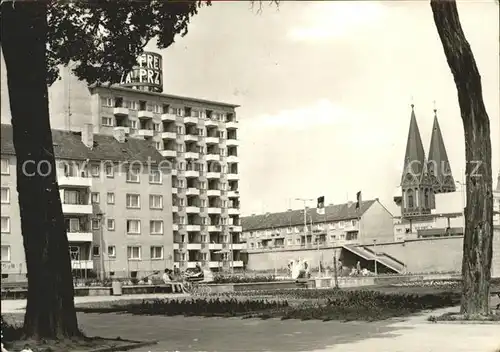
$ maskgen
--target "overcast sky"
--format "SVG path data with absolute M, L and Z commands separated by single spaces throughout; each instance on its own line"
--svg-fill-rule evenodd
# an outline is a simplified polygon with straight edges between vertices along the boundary
M 454 83 L 436 31 L 428 1 L 380 2 L 300 2 L 281 2 L 279 9 L 265 3 L 261 15 L 246 2 L 216 2 L 210 7 L 202 9 L 190 24 L 189 33 L 167 49 L 163 51 L 165 92 L 240 104 L 237 114 L 240 121 L 240 190 L 243 214 L 277 211 L 303 206 L 292 199 L 299 197 L 312 198 L 324 195 L 327 203 L 339 203 L 355 199 L 355 193 L 361 189 L 364 199 L 379 198 L 391 211 L 395 209 L 392 199 L 400 180 L 410 116 L 410 105 L 413 101 L 425 149 L 429 147 L 435 101 L 454 176 L 459 180 L 465 164 L 463 130 Z M 475 56 L 482 78 L 484 99 L 492 124 L 493 172 L 497 174 L 500 166 L 499 51 L 499 12 L 494 0 L 458 2 L 461 22 Z M 458 192 L 451 201 L 458 203 L 461 198 Z

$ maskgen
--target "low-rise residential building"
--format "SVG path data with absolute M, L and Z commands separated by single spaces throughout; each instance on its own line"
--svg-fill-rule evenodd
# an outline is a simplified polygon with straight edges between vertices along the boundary
M 168 165 L 164 165 L 162 156 L 149 141 L 127 138 L 119 131 L 113 135 L 93 134 L 93 126 L 88 125 L 80 132 L 53 130 L 52 134 L 62 206 L 67 229 L 72 266 L 75 276 L 85 277 L 94 273 L 103 273 L 107 276 L 122 277 L 138 277 L 173 265 L 173 247 L 171 177 Z M 12 125 L 1 125 L 1 208 L 2 242 L 1 246 L 2 280 L 18 280 L 25 275 L 26 269 L 16 184 L 16 159 L 12 136 Z
M 358 209 L 353 202 L 342 204 L 325 206 L 325 214 L 318 214 L 316 209 L 298 210 L 289 210 L 285 212 L 254 215 L 242 218 L 243 234 L 243 240 L 246 244 L 247 251 L 261 251 L 269 249 L 301 249 L 333 246 L 374 244 L 374 242 L 393 242 L 393 215 L 377 200 L 362 201 Z

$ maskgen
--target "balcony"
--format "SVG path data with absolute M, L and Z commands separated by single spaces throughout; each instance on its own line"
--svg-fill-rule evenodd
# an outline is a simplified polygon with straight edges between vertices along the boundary
M 219 144 L 220 140 L 219 137 L 205 137 L 205 143 L 208 144 Z
M 172 206 L 172 211 L 173 213 L 177 213 L 179 210 L 178 206 Z
M 241 250 L 246 249 L 246 245 L 243 243 L 233 243 L 232 245 L 232 249 L 235 250 Z
M 200 208 L 196 206 L 187 206 L 185 209 L 186 213 L 196 213 L 194 214 L 200 213 Z
M 93 208 L 91 204 L 67 204 L 63 203 L 62 205 L 63 213 L 66 214 L 85 214 L 89 215 L 93 213 Z
M 236 121 L 226 121 L 225 123 L 226 129 L 237 129 L 238 127 L 238 122 Z
M 238 156 L 234 155 L 230 155 L 228 156 L 227 157 L 227 162 L 231 163 L 235 163 L 239 161 L 239 160 Z
M 177 224 L 172 224 L 172 227 L 173 231 L 178 231 L 179 229 L 179 225 Z
M 197 124 L 199 120 L 199 117 L 189 116 L 185 116 L 184 119 L 184 123 L 187 124 Z
M 239 145 L 239 141 L 236 139 L 227 139 L 226 141 L 226 145 L 229 146 L 237 146 Z
M 141 129 L 137 130 L 137 136 L 149 137 L 153 137 L 154 135 L 154 131 L 149 129 Z
M 207 190 L 207 196 L 221 196 L 221 190 L 218 190 L 211 189 Z
M 228 214 L 231 215 L 239 215 L 240 211 L 239 208 L 228 208 Z
M 90 177 L 61 176 L 57 176 L 59 186 L 62 187 L 68 186 L 73 187 L 78 187 L 87 188 L 92 186 L 92 178 Z
M 123 131 L 125 135 L 131 134 L 130 133 L 130 127 L 124 126 L 115 126 L 114 129 L 115 131 L 119 131 L 119 130 Z
M 230 231 L 235 232 L 242 232 L 242 226 L 238 225 L 230 225 L 229 227 Z
M 239 260 L 235 261 L 233 261 L 231 265 L 234 267 L 243 267 L 243 261 Z
M 205 126 L 208 127 L 218 127 L 219 125 L 218 121 L 209 119 L 205 120 Z
M 70 242 L 92 242 L 93 240 L 93 236 L 92 232 L 67 232 L 68 240 Z
M 223 244 L 219 243 L 209 243 L 209 250 L 222 250 L 223 246 Z
M 138 112 L 138 118 L 143 119 L 152 119 L 153 117 L 153 113 L 152 111 L 140 110 Z
M 115 107 L 113 110 L 114 117 L 115 116 L 119 116 L 124 117 L 129 115 L 129 109 L 124 107 Z
M 200 190 L 196 188 L 192 187 L 190 187 L 186 189 L 186 195 L 198 195 L 200 194 Z
M 220 161 L 221 158 L 219 154 L 210 153 L 205 155 L 205 159 L 208 161 Z
M 91 260 L 71 260 L 71 263 L 72 269 L 84 269 L 93 270 L 94 266 L 93 265 L 93 261 Z
M 178 194 L 178 191 L 177 187 L 173 187 L 172 190 L 172 194 Z
M 227 196 L 230 198 L 235 198 L 239 197 L 239 191 L 234 191 L 230 190 L 227 192 Z
M 201 225 L 194 225 L 190 224 L 192 225 L 185 225 L 186 231 L 191 232 L 199 232 L 201 229 Z
M 222 230 L 222 226 L 220 225 L 208 225 L 208 228 L 207 228 L 209 232 L 220 232 Z
M 174 250 L 178 250 L 179 248 L 179 243 L 173 243 L 173 248 Z
M 187 245 L 187 249 L 190 250 L 201 250 L 202 244 L 200 243 L 188 243 Z
M 185 177 L 199 177 L 200 174 L 199 171 L 191 170 L 186 170 L 184 174 L 185 174 Z
M 177 152 L 174 150 L 161 150 L 160 152 L 162 156 L 167 157 L 177 157 Z
M 215 207 L 208 207 L 207 212 L 210 214 L 221 214 L 222 210 L 221 208 Z
M 184 158 L 187 159 L 198 159 L 199 157 L 199 153 L 197 152 L 185 152 L 184 154 Z
M 207 172 L 206 176 L 208 180 L 209 179 L 219 179 L 221 177 L 221 173 L 219 172 Z
M 227 173 L 226 175 L 228 180 L 239 180 L 239 175 L 236 173 Z
M 163 121 L 171 121 L 175 122 L 177 117 L 176 115 L 167 113 L 165 113 L 161 115 L 162 122 Z
M 162 132 L 161 135 L 162 139 L 164 139 L 175 140 L 177 136 L 176 132 Z
M 184 141 L 187 142 L 198 142 L 199 138 L 197 135 L 190 134 L 186 134 L 185 136 L 184 134 Z

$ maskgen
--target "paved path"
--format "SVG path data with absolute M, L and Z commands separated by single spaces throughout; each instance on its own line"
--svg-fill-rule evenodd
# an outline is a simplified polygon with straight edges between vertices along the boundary
M 431 323 L 426 320 L 429 315 L 438 315 L 448 311 L 458 311 L 458 308 L 448 308 L 422 314 L 405 319 L 395 319 L 374 323 L 356 322 L 348 323 L 315 321 L 242 319 L 238 318 L 216 318 L 149 316 L 139 316 L 127 314 L 78 314 L 79 322 L 85 333 L 90 336 L 115 337 L 144 340 L 160 340 L 158 345 L 133 350 L 137 352 L 175 351 L 262 352 L 302 351 L 313 352 L 356 352 L 360 351 L 381 352 L 496 352 L 500 347 L 500 326 L 496 324 L 453 324 Z M 151 294 L 115 297 L 77 297 L 77 304 L 107 300 L 142 298 L 150 298 Z M 2 301 L 2 314 L 5 314 L 4 308 L 10 308 L 10 313 L 20 313 L 13 308 L 11 301 Z M 153 295 L 158 298 L 175 297 L 175 295 Z M 22 319 L 22 314 L 14 314 L 13 318 Z

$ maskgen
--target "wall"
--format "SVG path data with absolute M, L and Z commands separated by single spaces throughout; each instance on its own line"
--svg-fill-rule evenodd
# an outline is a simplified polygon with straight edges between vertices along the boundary
M 415 273 L 436 272 L 461 272 L 463 237 L 444 237 L 442 238 L 419 239 L 398 243 L 377 244 L 377 252 L 383 252 L 401 261 L 407 265 L 407 271 Z M 318 251 L 314 249 L 306 250 L 285 250 L 280 252 L 266 251 L 248 253 L 248 270 L 270 270 L 284 268 L 287 266 L 289 260 L 294 260 L 300 258 L 309 260 L 312 267 L 316 267 L 321 257 L 327 266 L 331 266 L 334 252 L 336 253 L 336 257 L 340 258 L 341 252 L 341 248 L 330 247 Z M 496 226 L 494 234 L 493 250 L 492 273 L 492 277 L 500 277 L 500 228 Z M 364 246 L 370 249 L 374 245 Z
M 129 276 L 130 271 L 138 271 L 139 275 L 164 269 L 173 266 L 173 246 L 171 176 L 168 172 L 163 174 L 162 184 L 149 184 L 149 171 L 147 167 L 142 168 L 142 172 L 139 183 L 126 182 L 126 168 L 115 166 L 114 177 L 107 177 L 104 170 L 100 169 L 100 177 L 93 177 L 92 191 L 101 193 L 99 205 L 104 214 L 104 224 L 103 229 L 105 245 L 105 272 L 115 271 L 115 276 Z M 140 209 L 126 208 L 126 194 L 140 194 Z M 128 261 L 127 256 L 127 246 L 141 246 L 141 260 Z M 149 198 L 150 194 L 163 195 L 163 209 L 150 209 Z M 150 220 L 163 220 L 163 235 L 150 235 Z M 127 234 L 127 219 L 134 220 L 140 220 L 140 234 L 134 235 Z M 150 246 L 163 246 L 163 259 L 150 259 Z M 116 254 L 115 258 L 107 256 L 107 246 L 115 246 Z M 114 193 L 115 204 L 107 204 L 107 192 Z M 110 231 L 107 227 L 107 219 L 115 219 L 115 229 Z M 99 231 L 94 231 L 94 244 L 99 245 Z M 97 273 L 100 265 L 98 258 L 94 257 L 94 265 Z
M 371 244 L 375 238 L 378 243 L 383 242 L 391 242 L 394 240 L 393 231 L 393 216 L 378 200 L 362 215 L 360 223 L 360 238 L 361 244 Z

